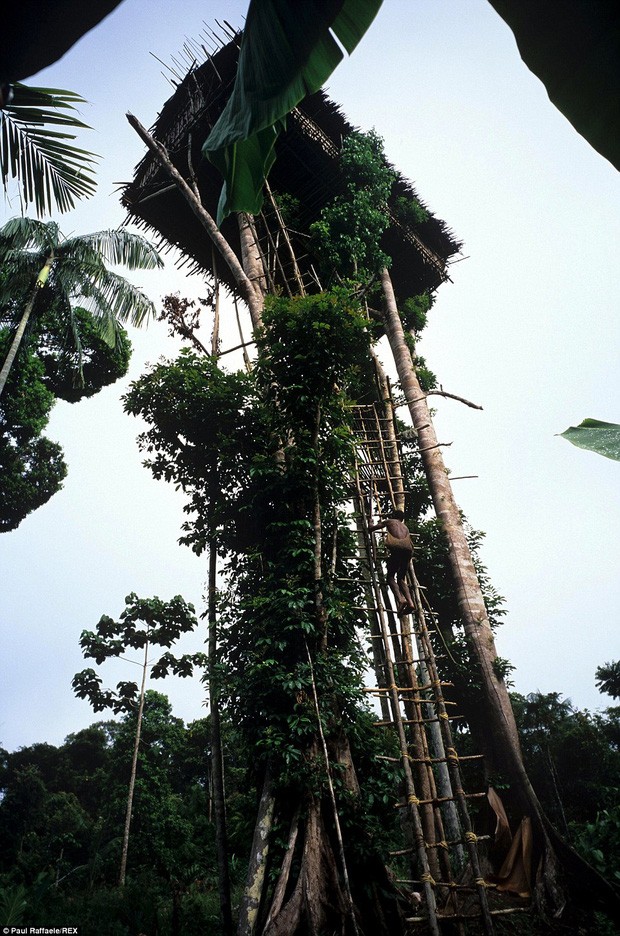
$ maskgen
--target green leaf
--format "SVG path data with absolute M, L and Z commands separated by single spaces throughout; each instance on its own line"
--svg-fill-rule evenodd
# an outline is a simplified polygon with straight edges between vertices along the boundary
M 606 457 L 616 460 L 620 460 L 620 425 L 587 418 L 578 427 L 570 427 L 564 432 L 559 435 L 578 447 L 593 451 Z
M 344 56 L 335 36 L 350 55 L 376 16 L 382 0 L 281 0 L 251 0 L 240 52 L 236 79 L 230 99 L 203 146 L 203 152 L 221 172 L 225 180 L 218 208 L 218 224 L 232 211 L 258 212 L 262 203 L 262 185 L 275 159 L 274 148 L 278 133 L 284 127 L 284 118 L 305 96 L 318 91 Z
M 23 922 L 24 914 L 28 906 L 26 898 L 26 890 L 24 886 L 20 884 L 13 887 L 3 887 L 0 891 L 0 914 L 6 926 L 16 926 Z

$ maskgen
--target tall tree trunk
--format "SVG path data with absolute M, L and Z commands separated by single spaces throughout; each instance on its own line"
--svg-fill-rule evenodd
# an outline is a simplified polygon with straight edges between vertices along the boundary
M 125 883 L 130 829 L 139 749 L 142 721 L 144 706 L 149 644 L 147 639 L 145 646 L 142 678 L 139 701 L 136 730 L 129 785 L 126 814 L 123 838 L 121 860 L 119 876 L 119 886 L 123 887 Z
M 567 901 L 579 893 L 591 907 L 593 900 L 617 922 L 620 918 L 620 902 L 613 888 L 564 841 L 546 818 L 524 767 L 516 724 L 506 685 L 494 672 L 496 650 L 483 596 L 465 534 L 459 509 L 455 501 L 424 393 L 419 383 L 405 336 L 388 271 L 383 269 L 381 277 L 385 301 L 385 327 L 400 382 L 419 441 L 420 452 L 436 512 L 448 546 L 452 578 L 466 635 L 478 665 L 484 701 L 483 715 L 491 732 L 490 747 L 485 753 L 508 777 L 518 806 L 524 816 L 531 817 L 543 871 L 537 882 L 537 898 L 542 910 L 560 916 Z M 565 879 L 566 873 L 573 879 L 570 885 Z
M 521 801 L 525 813 L 539 806 L 524 771 L 517 728 L 505 683 L 495 674 L 494 665 L 497 655 L 493 636 L 482 592 L 463 526 L 460 511 L 454 497 L 424 393 L 419 383 L 396 304 L 389 271 L 384 270 L 381 277 L 385 301 L 385 326 L 400 382 L 419 441 L 419 448 L 436 513 L 448 546 L 451 574 L 466 635 L 479 664 L 493 744 L 491 753 L 496 764 L 507 769 L 522 791 Z
M 54 259 L 53 252 L 47 259 L 39 274 L 25 307 L 19 324 L 1 370 L 0 371 L 0 396 L 2 395 L 7 379 L 16 356 L 38 295 L 39 290 L 44 286 L 47 281 Z
M 262 324 L 262 313 L 264 302 L 266 280 L 263 262 L 258 249 L 255 228 L 251 216 L 240 212 L 237 216 L 239 229 L 242 267 L 252 289 L 251 303 L 246 297 L 253 329 L 255 332 Z
M 246 884 L 240 908 L 237 932 L 237 936 L 254 936 L 264 889 L 271 834 L 274 819 L 275 803 L 270 776 L 268 772 L 265 777 L 255 826 Z

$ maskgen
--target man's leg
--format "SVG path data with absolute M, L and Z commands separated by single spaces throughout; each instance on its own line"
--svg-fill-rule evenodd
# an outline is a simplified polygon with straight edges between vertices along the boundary
M 406 607 L 408 611 L 413 611 L 415 607 L 413 600 L 406 578 L 409 568 L 411 557 L 411 553 L 407 552 L 401 556 L 397 574 L 398 584 L 399 589 Z
M 400 558 L 393 553 L 390 553 L 387 559 L 387 577 L 388 585 L 394 596 L 398 611 L 402 610 L 407 604 L 407 600 L 400 591 L 397 581 L 397 576 L 400 566 Z
M 409 611 L 411 611 L 415 608 L 412 596 L 408 585 L 404 577 L 398 578 L 398 585 L 404 601 Z

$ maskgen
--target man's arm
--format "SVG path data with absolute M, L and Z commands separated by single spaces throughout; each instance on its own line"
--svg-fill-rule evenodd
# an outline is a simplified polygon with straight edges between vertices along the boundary
M 386 527 L 388 522 L 387 520 L 383 520 L 381 521 L 368 527 L 369 532 L 372 532 Z

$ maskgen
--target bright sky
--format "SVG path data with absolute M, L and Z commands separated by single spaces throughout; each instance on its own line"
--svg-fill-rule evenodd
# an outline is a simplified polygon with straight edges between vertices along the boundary
M 511 32 L 485 0 L 388 0 L 355 54 L 332 76 L 327 89 L 355 125 L 383 136 L 388 157 L 415 185 L 422 200 L 464 240 L 463 260 L 452 267 L 452 283 L 442 286 L 421 349 L 446 390 L 482 404 L 482 413 L 452 401 L 436 399 L 436 428 L 452 473 L 479 477 L 454 482 L 457 499 L 474 526 L 487 532 L 483 556 L 496 588 L 506 597 L 509 614 L 498 635 L 498 652 L 516 665 L 515 687 L 519 692 L 557 691 L 581 708 L 597 709 L 612 702 L 593 685 L 596 666 L 618 657 L 620 464 L 576 448 L 555 435 L 587 416 L 620 423 L 620 332 L 618 263 L 620 179 L 613 167 L 592 150 L 548 100 L 543 86 L 522 64 Z M 206 562 L 178 544 L 184 499 L 144 470 L 135 441 L 139 423 L 123 414 L 119 397 L 150 361 L 175 352 L 162 325 L 132 335 L 135 351 L 128 379 L 77 405 L 57 404 L 47 434 L 61 443 L 70 469 L 63 491 L 0 540 L 0 745 L 10 749 L 40 741 L 55 743 L 96 719 L 87 703 L 72 697 L 72 674 L 86 666 L 77 643 L 82 629 L 93 629 L 102 613 L 118 616 L 129 592 L 168 599 L 179 592 L 202 612 Z M 80 142 L 101 155 L 98 196 L 58 220 L 65 235 L 115 227 L 124 220 L 115 184 L 130 179 L 144 149 L 123 116 L 128 109 L 149 126 L 172 91 L 155 57 L 169 63 L 186 40 L 217 19 L 241 26 L 246 0 L 178 0 L 173 9 L 159 0 L 128 0 L 57 63 L 29 83 L 75 90 L 90 102 L 82 116 L 95 129 Z M 189 721 L 203 715 L 204 691 L 197 680 L 153 682 L 171 697 L 175 714 Z M 166 271 L 136 277 L 157 304 L 167 292 L 202 295 L 201 282 L 190 282 L 168 262 Z M 119 662 L 100 668 L 106 686 L 132 677 L 132 664 Z M 16 202 L 0 211 L 2 221 L 20 212 Z M 223 345 L 239 340 L 229 320 Z

